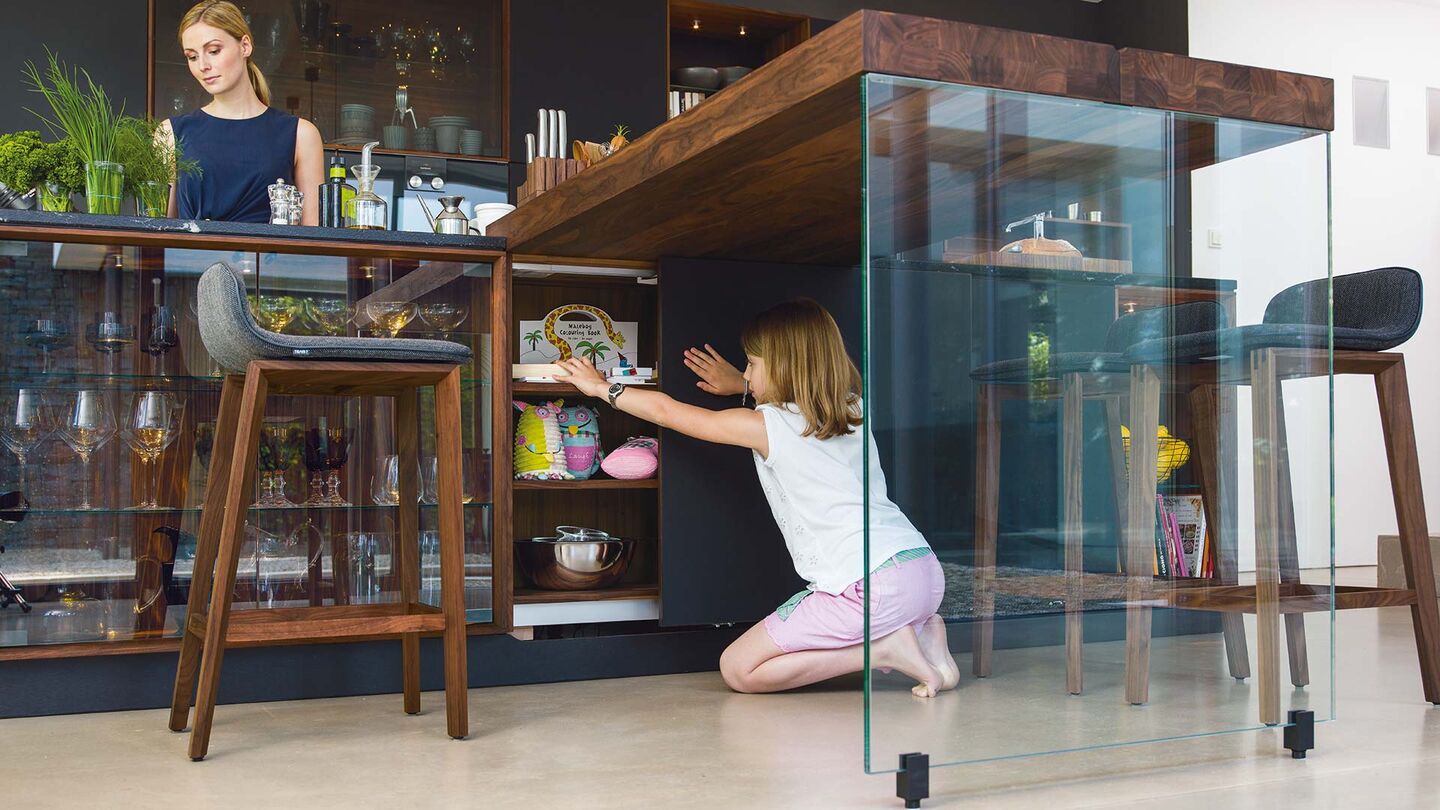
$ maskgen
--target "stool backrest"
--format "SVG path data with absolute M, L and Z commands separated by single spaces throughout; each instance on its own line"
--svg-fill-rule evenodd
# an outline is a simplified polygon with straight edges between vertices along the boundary
M 239 272 L 224 261 L 210 265 L 202 275 L 198 284 L 197 297 L 198 325 L 203 344 L 210 355 L 225 368 L 244 370 L 251 360 L 264 358 L 271 355 L 262 336 L 264 331 L 254 320 L 248 307 L 243 278 Z
M 1387 343 L 1389 348 L 1409 340 L 1418 328 L 1422 311 L 1423 291 L 1421 276 L 1411 268 L 1387 267 L 1357 273 L 1334 276 L 1332 281 L 1334 326 L 1338 329 L 1364 330 L 1374 339 Z M 1272 298 L 1263 317 L 1266 324 L 1299 324 L 1321 326 L 1327 324 L 1327 312 L 1330 305 L 1326 279 L 1317 279 L 1289 287 Z
M 1156 307 L 1124 315 L 1114 321 L 1108 329 L 1104 350 L 1108 352 L 1124 352 L 1138 342 L 1217 330 L 1229 326 L 1226 310 L 1216 301 L 1206 300 Z

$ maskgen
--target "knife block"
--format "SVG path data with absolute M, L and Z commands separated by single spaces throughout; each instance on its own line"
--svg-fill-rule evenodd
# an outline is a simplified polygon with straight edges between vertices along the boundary
M 527 167 L 527 178 L 517 191 L 517 206 L 523 205 L 530 200 L 551 189 L 581 172 L 587 166 L 583 161 L 569 158 L 536 157 Z

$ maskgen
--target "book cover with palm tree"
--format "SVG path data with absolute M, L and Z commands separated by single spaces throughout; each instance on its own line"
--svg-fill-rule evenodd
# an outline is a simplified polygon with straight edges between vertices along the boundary
M 567 354 L 590 359 L 602 373 L 619 366 L 622 358 L 631 366 L 652 365 L 654 358 L 638 358 L 638 322 L 614 321 L 603 309 L 583 303 L 574 303 L 557 307 L 536 320 L 521 319 L 519 333 L 520 363 L 555 363 Z

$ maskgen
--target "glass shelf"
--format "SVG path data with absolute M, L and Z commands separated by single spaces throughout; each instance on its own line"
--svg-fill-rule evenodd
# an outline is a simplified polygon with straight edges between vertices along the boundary
M 199 514 L 204 510 L 200 506 L 193 507 L 150 509 L 123 508 L 69 509 L 32 508 L 27 511 L 27 519 L 51 516 L 93 516 L 100 517 L 127 516 L 146 517 Z M 247 508 L 247 513 L 281 514 L 358 512 L 384 512 L 398 509 L 397 505 L 355 504 L 348 506 L 313 506 L 273 507 L 251 506 Z M 493 505 L 488 501 L 473 501 L 462 505 L 463 509 L 487 508 Z M 434 504 L 419 504 L 420 511 L 435 510 L 439 507 Z
M 76 372 L 29 372 L 18 371 L 14 372 L 0 372 L 0 385 L 7 388 L 14 387 L 75 384 L 80 387 L 96 385 L 133 383 L 170 384 L 199 383 L 218 385 L 224 381 L 224 375 L 184 375 L 162 374 Z M 462 384 L 480 386 L 490 386 L 490 380 L 481 378 L 462 377 Z

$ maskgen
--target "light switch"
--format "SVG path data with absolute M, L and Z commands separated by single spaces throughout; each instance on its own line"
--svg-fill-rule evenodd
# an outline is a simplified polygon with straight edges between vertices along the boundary
M 1223 247 L 1223 235 L 1221 229 L 1208 229 L 1207 236 L 1207 241 L 1208 247 L 1215 249 L 1219 249 Z

